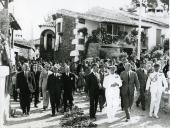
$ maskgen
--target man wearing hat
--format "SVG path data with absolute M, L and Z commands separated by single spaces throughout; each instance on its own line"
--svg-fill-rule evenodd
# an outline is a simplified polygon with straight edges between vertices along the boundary
M 147 70 L 146 72 L 145 67 L 146 65 L 144 61 L 141 61 L 140 64 L 140 68 L 136 70 L 138 71 L 136 71 L 140 85 L 140 94 L 136 102 L 136 106 L 139 107 L 140 102 L 142 106 L 142 110 L 145 110 L 145 93 L 147 78 Z
M 60 104 L 61 93 L 62 83 L 63 85 L 62 77 L 60 73 L 58 73 L 58 71 L 60 67 L 60 66 L 56 64 L 57 65 L 54 65 L 52 69 L 53 71 L 54 72 L 50 75 L 49 76 L 47 82 L 47 89 L 49 92 L 50 97 L 50 101 L 52 109 L 52 116 L 55 116 L 55 111 L 56 109 L 58 113 L 58 109 Z
M 150 88 L 151 98 L 150 108 L 149 117 L 155 116 L 153 117 L 158 118 L 159 118 L 158 113 L 161 99 L 162 93 L 168 86 L 166 79 L 164 75 L 164 74 L 159 72 L 160 68 L 160 64 L 156 63 L 154 65 L 154 72 L 149 75 L 146 86 L 146 90 L 147 92 Z
M 119 87 L 123 86 L 122 85 L 122 82 L 119 75 L 115 73 L 116 69 L 116 66 L 113 65 L 113 66 L 108 67 L 110 71 L 109 75 L 107 75 L 104 79 L 103 85 L 106 90 L 106 91 L 105 95 L 106 93 L 107 110 L 107 115 L 109 123 L 113 122 L 115 119 L 115 115 L 118 109 L 119 109 L 120 101 L 120 91 Z

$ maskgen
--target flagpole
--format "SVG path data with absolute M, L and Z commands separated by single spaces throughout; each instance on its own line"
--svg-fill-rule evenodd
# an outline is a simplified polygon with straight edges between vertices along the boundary
M 142 0 L 139 0 L 140 4 L 139 11 L 139 23 L 138 27 L 139 25 L 138 30 L 138 39 L 137 52 L 137 59 L 140 60 L 141 44 L 141 10 L 142 4 Z

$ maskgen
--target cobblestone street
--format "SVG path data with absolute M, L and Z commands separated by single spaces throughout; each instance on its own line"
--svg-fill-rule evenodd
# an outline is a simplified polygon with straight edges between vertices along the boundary
M 98 128 L 107 128 L 105 127 L 112 128 L 110 127 L 116 128 L 120 128 L 124 127 L 129 128 L 135 127 L 133 128 L 141 128 L 145 127 L 150 128 L 163 128 L 170 127 L 170 121 L 169 123 L 170 117 L 170 116 L 166 114 L 162 111 L 159 113 L 160 117 L 160 119 L 149 118 L 148 113 L 149 110 L 147 109 L 144 113 L 140 108 L 136 108 L 135 103 L 134 105 L 131 112 L 131 119 L 129 123 L 125 122 L 125 114 L 123 111 L 119 110 L 116 115 L 117 120 L 114 122 L 109 124 L 107 121 L 106 111 L 105 107 L 102 112 L 97 112 L 97 119 L 94 123 L 98 124 Z M 58 114 L 57 116 L 53 117 L 51 117 L 51 110 L 49 106 L 49 109 L 46 111 L 42 111 L 41 106 L 42 108 L 42 101 L 36 109 L 35 109 L 32 103 L 31 112 L 31 113 L 29 117 L 24 117 L 18 116 L 14 118 L 10 118 L 5 126 L 5 128 L 59 128 L 60 126 L 60 119 L 62 116 L 62 114 Z M 85 96 L 76 94 L 74 97 L 74 104 L 83 109 L 83 110 L 85 114 L 88 114 L 89 108 L 89 104 L 87 100 L 85 100 Z M 19 102 L 12 102 L 12 107 L 19 107 Z

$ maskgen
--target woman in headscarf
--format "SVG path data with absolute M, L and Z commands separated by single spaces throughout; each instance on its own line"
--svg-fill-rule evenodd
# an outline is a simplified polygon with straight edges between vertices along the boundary
M 119 87 L 123 86 L 122 85 L 122 82 L 119 75 L 115 74 L 116 68 L 116 66 L 111 66 L 109 67 L 110 71 L 109 75 L 104 78 L 103 86 L 106 90 L 105 91 L 107 106 L 107 112 L 108 122 L 110 123 L 114 121 L 115 116 L 116 112 L 119 108 L 119 105 L 121 101 L 120 100 L 120 91 Z

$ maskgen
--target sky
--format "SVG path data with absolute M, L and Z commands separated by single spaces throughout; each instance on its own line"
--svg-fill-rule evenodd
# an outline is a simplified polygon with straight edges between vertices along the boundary
M 40 30 L 38 26 L 38 25 L 43 24 L 44 20 L 44 16 L 45 17 L 48 15 L 54 14 L 58 9 L 66 9 L 79 12 L 84 12 L 93 7 L 97 6 L 102 7 L 108 9 L 119 9 L 120 7 L 124 7 L 128 5 L 129 5 L 131 0 L 14 0 L 14 2 L 11 2 L 9 6 L 9 9 L 14 15 L 22 29 L 22 31 L 16 33 L 22 34 L 23 38 L 28 39 L 26 40 L 34 39 L 38 39 L 40 36 Z

